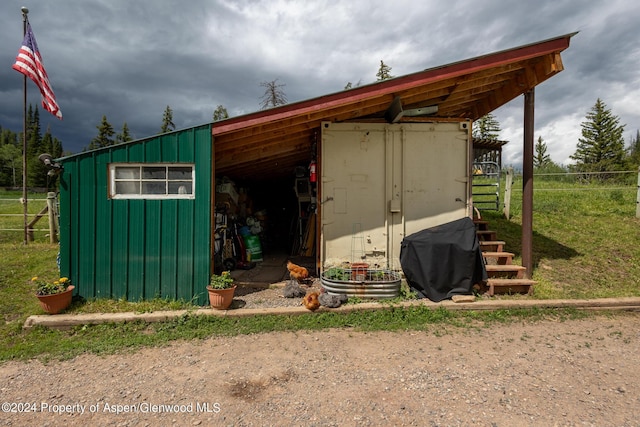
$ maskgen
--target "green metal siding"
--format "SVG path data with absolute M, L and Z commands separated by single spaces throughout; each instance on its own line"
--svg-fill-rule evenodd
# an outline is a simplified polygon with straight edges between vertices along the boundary
M 64 167 L 60 184 L 61 273 L 69 277 L 76 286 L 77 293 L 86 298 L 123 298 L 134 301 L 162 298 L 190 300 L 205 306 L 208 301 L 206 291 L 210 270 L 210 233 L 212 172 L 211 168 L 212 148 L 211 125 L 205 125 L 59 159 Z M 114 162 L 149 163 L 195 163 L 195 199 L 146 200 L 112 199 L 108 197 L 108 165 Z

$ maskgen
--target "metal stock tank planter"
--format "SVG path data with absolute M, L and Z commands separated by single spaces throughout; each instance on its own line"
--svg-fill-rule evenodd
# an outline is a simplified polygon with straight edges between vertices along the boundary
M 392 298 L 396 297 L 400 294 L 401 282 L 401 277 L 399 273 L 391 270 L 380 270 L 372 269 L 362 270 L 359 265 L 357 269 L 347 268 L 331 268 L 325 271 L 321 275 L 321 282 L 327 293 L 337 295 L 346 295 L 350 297 L 371 298 L 375 299 Z

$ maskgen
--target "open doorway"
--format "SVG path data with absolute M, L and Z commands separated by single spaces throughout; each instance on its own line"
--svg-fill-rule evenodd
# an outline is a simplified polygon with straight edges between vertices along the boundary
M 217 272 L 229 270 L 237 282 L 247 285 L 266 285 L 285 280 L 287 276 L 286 262 L 289 260 L 304 265 L 314 266 L 315 236 L 309 236 L 309 223 L 315 212 L 315 198 L 311 199 L 311 188 L 306 167 L 299 167 L 292 175 L 271 179 L 247 181 L 233 179 L 229 177 L 219 177 L 216 181 L 216 247 L 214 253 L 215 268 Z

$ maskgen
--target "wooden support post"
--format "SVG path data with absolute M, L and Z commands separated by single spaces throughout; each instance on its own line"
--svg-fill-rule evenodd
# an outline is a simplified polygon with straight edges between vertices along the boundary
M 636 217 L 639 218 L 640 218 L 640 166 L 638 169 L 638 178 L 637 191 L 636 210 Z
M 534 119 L 535 89 L 532 89 L 524 94 L 524 130 L 523 153 L 523 186 L 522 209 L 522 264 L 526 269 L 525 278 L 532 278 L 533 262 L 532 242 L 533 236 L 533 167 L 534 145 Z
M 47 202 L 49 225 L 50 243 L 58 243 L 57 226 L 57 220 L 56 197 L 56 192 L 48 192 L 47 197 Z
M 48 203 L 47 203 L 41 211 L 30 221 L 27 223 L 26 228 L 28 231 L 28 240 L 30 241 L 34 241 L 35 239 L 34 234 L 34 230 L 33 228 L 35 225 L 47 212 L 49 210 Z
M 504 201 L 504 208 L 503 212 L 506 219 L 510 219 L 510 207 L 512 190 L 513 182 L 513 168 L 509 167 L 506 173 Z

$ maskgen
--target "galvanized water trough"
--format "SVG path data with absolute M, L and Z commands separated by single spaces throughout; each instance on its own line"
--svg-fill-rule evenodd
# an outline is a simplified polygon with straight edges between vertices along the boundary
M 401 285 L 401 277 L 399 273 L 391 270 L 380 270 L 353 268 L 333 268 L 325 271 L 321 275 L 321 282 L 327 293 L 335 295 L 346 295 L 350 297 L 369 298 L 379 299 L 386 298 L 393 298 L 399 296 Z

